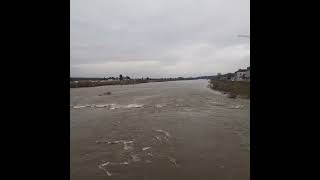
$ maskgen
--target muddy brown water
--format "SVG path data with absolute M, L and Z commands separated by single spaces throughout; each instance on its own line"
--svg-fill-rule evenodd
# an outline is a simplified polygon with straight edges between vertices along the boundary
M 70 160 L 70 175 L 72 180 L 103 180 L 108 179 L 131 180 L 191 180 L 195 179 L 208 180 L 216 179 L 223 180 L 246 180 L 250 178 L 250 140 L 250 100 L 244 99 L 230 99 L 219 93 L 207 88 L 208 80 L 191 80 L 187 81 L 162 82 L 131 85 L 120 85 L 70 89 L 70 141 L 71 145 Z M 110 91 L 111 95 L 100 95 Z M 105 105 L 105 107 L 95 107 L 95 105 Z

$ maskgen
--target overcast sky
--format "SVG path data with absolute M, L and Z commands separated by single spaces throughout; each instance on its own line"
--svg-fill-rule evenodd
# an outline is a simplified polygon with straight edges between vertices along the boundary
M 250 0 L 245 0 L 71 0 L 70 49 L 70 77 L 97 77 L 125 75 L 132 77 L 167 77 L 211 75 L 222 73 L 233 72 L 240 68 L 245 68 L 250 65 L 250 39 L 238 37 L 239 34 L 250 35 Z

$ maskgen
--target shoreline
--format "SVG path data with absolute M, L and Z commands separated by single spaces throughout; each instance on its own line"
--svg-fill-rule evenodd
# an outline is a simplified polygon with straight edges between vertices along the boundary
M 105 86 L 120 85 L 129 85 L 146 83 L 159 82 L 179 81 L 186 80 L 195 80 L 193 79 L 183 79 L 179 80 L 124 80 L 121 84 L 119 80 L 108 81 L 108 80 L 97 81 L 89 80 L 71 81 L 70 82 L 70 88 L 81 88 L 90 87 Z
M 213 90 L 218 91 L 230 98 L 237 98 L 250 99 L 250 81 L 234 81 L 216 80 L 210 80 L 209 83 L 209 88 Z

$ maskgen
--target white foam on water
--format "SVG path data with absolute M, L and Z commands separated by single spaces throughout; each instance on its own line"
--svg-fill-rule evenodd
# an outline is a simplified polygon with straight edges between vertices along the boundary
M 108 176 L 112 176 L 112 175 L 107 169 L 106 172 Z
M 87 106 L 73 106 L 74 109 L 78 109 L 86 107 Z
M 134 155 L 131 155 L 133 161 L 136 162 L 141 161 L 140 156 L 139 158 L 137 154 Z
M 165 106 L 165 105 L 160 104 L 156 104 L 155 107 L 157 108 L 161 108 Z
M 172 137 L 171 136 L 169 133 L 169 132 L 159 129 L 155 130 L 155 131 L 163 133 L 168 137 Z
M 109 106 L 111 111 L 112 110 L 117 109 L 122 107 L 119 105 L 114 104 L 110 104 Z
M 126 144 L 124 144 L 124 148 L 122 149 L 126 150 L 130 150 L 134 148 L 133 147 Z
M 139 108 L 143 107 L 143 105 L 135 104 L 130 104 L 125 107 L 127 108 Z
M 103 167 L 106 166 L 110 164 L 110 162 L 107 162 L 100 165 Z
M 231 106 L 232 109 L 239 109 L 245 107 L 241 105 L 234 105 L 236 106 Z
M 113 175 L 104 167 L 110 164 L 110 162 L 105 162 L 107 163 L 100 164 L 98 167 L 106 172 L 107 175 L 109 176 Z
M 95 107 L 100 108 L 104 108 L 108 107 L 108 104 L 102 104 L 100 105 L 95 105 Z
M 122 141 L 110 141 L 112 142 L 107 141 L 108 144 L 117 144 L 121 142 Z
M 179 167 L 177 163 L 175 158 L 169 157 L 168 156 L 169 161 L 174 164 L 175 167 Z
M 160 141 L 161 144 L 162 142 L 162 141 L 161 137 L 157 136 L 156 135 L 156 140 Z
M 132 141 L 127 141 L 121 140 L 122 143 L 123 141 L 124 146 L 124 150 L 129 150 L 133 149 L 133 147 L 127 144 L 131 144 L 134 142 Z
M 152 147 L 143 147 L 142 150 L 144 151 L 150 149 Z

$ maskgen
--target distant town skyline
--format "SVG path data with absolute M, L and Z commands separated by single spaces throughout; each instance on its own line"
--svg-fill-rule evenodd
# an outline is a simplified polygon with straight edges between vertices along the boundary
M 152 1 L 146 0 L 133 1 L 127 0 L 71 0 L 70 38 L 70 77 L 98 77 L 126 75 L 134 78 L 147 77 L 159 78 L 172 77 L 186 77 L 207 76 L 233 72 L 250 66 L 250 39 L 238 37 L 240 33 L 250 36 L 250 0 L 156 0 Z
M 154 78 L 158 79 L 165 78 L 181 78 L 179 77 L 186 78 L 195 78 L 204 77 L 208 76 L 208 77 L 212 76 L 216 76 L 228 74 L 233 74 L 240 70 L 245 70 L 251 67 L 249 66 L 246 68 L 238 68 L 237 70 L 230 72 L 226 72 L 222 73 L 220 72 L 213 74 L 205 74 L 190 76 L 174 76 L 170 77 L 168 76 L 155 77 L 151 76 L 131 76 L 127 74 L 121 73 L 117 75 L 110 75 L 108 74 L 104 76 L 70 76 L 70 78 L 96 78 L 100 79 L 107 78 L 119 78 L 120 75 L 127 76 L 131 78 L 137 79 L 144 78 Z

